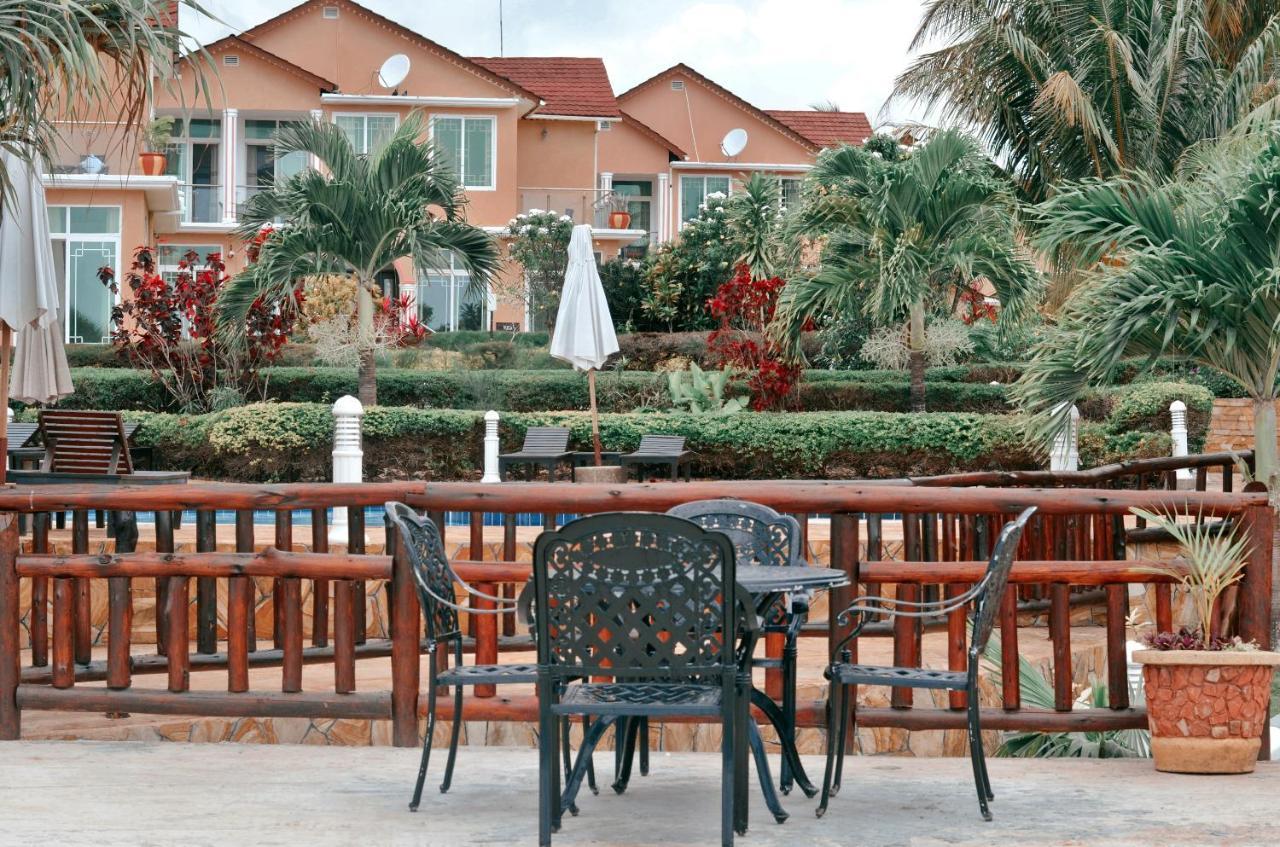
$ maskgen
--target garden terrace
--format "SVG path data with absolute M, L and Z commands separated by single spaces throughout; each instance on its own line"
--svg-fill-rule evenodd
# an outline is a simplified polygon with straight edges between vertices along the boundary
M 199 715 L 390 719 L 392 742 L 409 747 L 418 739 L 421 621 L 404 557 L 365 554 L 365 509 L 397 498 L 427 512 L 442 525 L 448 513 L 469 513 L 470 545 L 457 570 L 487 594 L 526 581 L 530 566 L 518 556 L 517 515 L 541 514 L 544 525 L 558 525 L 565 515 L 621 510 L 663 510 L 690 499 L 744 497 L 798 516 L 805 527 L 815 515 L 830 518 L 830 563 L 848 573 L 854 586 L 837 591 L 830 604 L 841 608 L 856 591 L 894 586 L 902 599 L 959 592 L 982 575 L 988 546 L 1005 518 L 1032 504 L 1040 509 L 1024 539 L 1000 617 L 1003 658 L 999 705 L 983 711 L 987 728 L 1062 731 L 1144 726 L 1145 713 L 1128 702 L 1125 625 L 1131 584 L 1154 585 L 1156 624 L 1166 629 L 1173 621 L 1168 578 L 1148 571 L 1156 562 L 1130 559 L 1126 518 L 1135 506 L 1205 519 L 1230 519 L 1255 541 L 1242 586 L 1223 616 L 1243 638 L 1269 639 L 1272 517 L 1265 494 L 1148 490 L 946 487 L 846 482 L 755 481 L 613 486 L 443 483 L 307 484 L 260 486 L 206 483 L 147 487 L 41 487 L 0 491 L 0 737 L 19 737 L 22 711 L 35 709 Z M 1073 709 L 1071 591 L 1085 586 L 1105 594 L 1106 708 Z M 1022 706 L 1017 680 L 1018 600 L 1032 590 L 1046 598 L 1053 653 L 1055 705 L 1050 711 Z M 861 726 L 919 729 L 963 727 L 963 703 L 953 696 L 940 707 L 916 708 L 906 691 L 893 691 L 888 707 L 859 709 Z M 155 512 L 156 552 L 133 552 L 127 542 L 99 555 L 88 550 L 93 510 Z M 468 720 L 531 720 L 537 707 L 530 694 L 499 698 L 481 686 L 466 702 Z M 529 649 L 515 637 L 515 620 L 479 616 L 469 623 L 477 662 L 496 662 L 501 648 Z M 157 649 L 154 655 L 133 654 L 134 584 L 155 580 Z M 921 662 L 922 628 L 901 621 L 881 628 L 899 665 Z M 376 690 L 355 690 L 357 661 L 390 654 L 390 683 Z M 964 667 L 966 635 L 962 611 L 945 618 L 947 665 Z M 93 663 L 92 600 L 106 583 L 106 661 Z M 172 512 L 195 511 L 195 550 L 175 552 Z M 353 542 L 345 549 L 328 548 L 329 510 L 347 508 Z M 49 513 L 71 511 L 71 551 L 51 553 Z M 386 633 L 371 638 L 365 617 L 370 592 L 389 597 Z M 254 550 L 253 509 L 275 512 L 273 549 Z M 302 691 L 302 667 L 310 662 L 332 665 L 332 685 Z M 281 666 L 280 691 L 249 688 L 251 667 Z M 217 510 L 235 510 L 235 552 L 220 552 Z M 226 672 L 226 690 L 191 690 L 190 675 L 195 669 Z M 484 513 L 503 514 L 500 555 L 487 556 Z M 824 704 L 813 699 L 799 704 L 801 725 L 821 726 Z M 302 582 L 311 587 L 311 645 L 303 641 Z M 164 673 L 164 690 L 132 687 L 134 673 Z M 884 544 L 890 523 L 900 525 L 902 554 L 890 560 Z M 839 640 L 842 629 L 831 619 L 813 635 Z M 295 514 L 310 516 L 310 533 L 296 532 Z M 20 539 L 19 517 L 30 523 L 30 535 Z M 218 594 L 228 597 L 224 619 L 218 614 Z

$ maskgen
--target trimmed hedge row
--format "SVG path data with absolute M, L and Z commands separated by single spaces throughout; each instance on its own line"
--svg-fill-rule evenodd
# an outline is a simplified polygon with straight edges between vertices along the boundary
M 823 413 L 761 413 L 724 416 L 665 413 L 601 414 L 602 441 L 610 449 L 633 450 L 644 432 L 684 434 L 698 455 L 695 474 L 719 478 L 880 478 L 977 470 L 1008 470 L 1041 467 L 1044 460 L 1025 444 L 1017 417 L 938 413 L 827 412 Z M 330 472 L 333 423 L 328 405 L 271 402 L 197 416 L 131 412 L 125 416 L 140 423 L 136 442 L 154 447 L 162 467 L 189 469 L 197 476 L 242 481 L 306 481 L 327 479 Z M 363 423 L 366 479 L 472 479 L 478 474 L 484 422 L 481 412 L 390 407 L 369 408 Z M 1081 457 L 1085 467 L 1128 458 L 1168 455 L 1171 446 L 1167 434 L 1134 432 L 1116 435 L 1094 424 L 1082 426 Z M 585 450 L 590 443 L 589 415 L 579 412 L 504 414 L 501 429 L 503 450 L 516 449 L 528 426 L 569 425 L 574 445 Z

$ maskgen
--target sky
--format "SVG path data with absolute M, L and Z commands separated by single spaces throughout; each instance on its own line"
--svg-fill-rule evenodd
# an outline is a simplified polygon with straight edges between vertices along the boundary
M 605 62 L 615 91 L 619 93 L 681 60 L 762 109 L 804 109 L 830 100 L 844 110 L 866 112 L 874 125 L 918 119 L 910 103 L 881 113 L 895 77 L 910 61 L 908 47 L 922 12 L 923 0 L 738 0 L 734 2 L 692 2 L 676 0 L 501 0 L 504 55 L 600 56 Z M 499 0 L 361 0 L 365 6 L 463 55 L 499 55 Z M 183 9 L 181 27 L 205 43 L 252 26 L 298 4 L 302 0 L 200 0 L 221 21 L 194 19 L 190 9 Z

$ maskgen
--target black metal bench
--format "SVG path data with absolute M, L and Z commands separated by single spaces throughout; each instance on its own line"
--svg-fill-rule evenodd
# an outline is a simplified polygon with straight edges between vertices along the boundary
M 678 480 L 681 468 L 684 472 L 686 481 L 691 480 L 692 462 L 695 453 L 685 448 L 686 438 L 683 436 L 647 434 L 642 436 L 641 441 L 636 451 L 621 455 L 621 463 L 623 467 L 663 466 L 669 468 L 671 481 Z
M 514 465 L 529 465 L 535 469 L 539 466 L 545 467 L 550 481 L 555 481 L 555 472 L 558 465 L 572 462 L 574 452 L 568 448 L 569 430 L 565 427 L 531 427 L 526 432 L 521 451 L 499 455 L 499 475 L 505 482 L 508 468 Z

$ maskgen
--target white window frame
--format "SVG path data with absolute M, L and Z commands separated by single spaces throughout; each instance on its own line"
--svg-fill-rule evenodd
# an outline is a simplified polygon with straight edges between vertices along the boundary
M 367 118 L 372 117 L 391 117 L 393 121 L 393 132 L 399 129 L 400 123 L 400 115 L 395 112 L 336 112 L 331 115 L 333 124 L 338 125 L 338 118 L 349 117 L 364 118 L 364 151 L 359 150 L 355 152 L 368 154 L 372 152 L 369 148 L 369 135 Z
M 679 230 L 683 230 L 688 223 L 683 217 L 683 205 L 684 183 L 686 179 L 704 179 L 704 200 L 707 193 L 705 189 L 705 179 L 710 178 L 726 178 L 728 182 L 728 189 L 725 197 L 733 196 L 733 181 L 732 175 L 711 173 L 712 174 L 679 174 L 676 213 L 679 219 Z
M 431 113 L 428 120 L 428 138 L 434 140 L 435 122 L 437 118 L 458 119 L 463 121 L 462 133 L 463 145 L 463 161 L 459 162 L 459 182 L 465 191 L 497 191 L 497 177 L 498 127 L 497 116 L 492 114 L 482 115 L 451 113 Z M 466 121 L 475 121 L 484 120 L 489 121 L 491 128 L 490 163 L 489 184 L 485 186 L 471 186 L 465 184 L 465 159 Z
M 116 260 L 113 268 L 118 289 L 123 289 L 122 270 L 122 232 L 108 233 L 70 233 L 70 209 L 75 208 L 113 208 L 117 210 L 119 226 L 123 228 L 124 219 L 123 206 L 116 204 L 56 204 L 49 204 L 48 209 L 65 209 L 67 227 L 63 233 L 50 233 L 50 240 L 61 239 L 64 243 L 63 270 L 69 270 L 70 264 L 69 251 L 73 237 L 83 240 L 107 242 L 114 241 Z M 71 311 L 67 306 L 70 302 L 70 290 L 71 280 L 68 275 L 63 281 L 62 291 L 60 292 L 64 343 L 110 343 L 110 336 L 100 341 L 85 341 L 82 336 L 77 336 L 81 340 L 73 341 L 70 333 Z M 110 298 L 112 307 L 119 305 L 122 301 L 121 290 L 117 290 Z M 110 314 L 108 315 L 106 329 L 111 332 Z
M 421 309 L 420 304 L 425 302 L 424 295 L 431 284 L 431 277 L 448 278 L 447 296 L 445 305 L 448 319 L 439 331 L 457 331 L 463 305 L 461 301 L 470 282 L 470 272 L 460 266 L 456 256 L 450 255 L 448 269 L 436 267 L 425 268 L 415 268 L 416 281 L 415 298 L 415 313 L 421 320 Z M 489 329 L 496 304 L 491 282 L 486 288 L 482 312 L 482 330 Z M 459 278 L 466 278 L 467 286 L 459 286 Z

